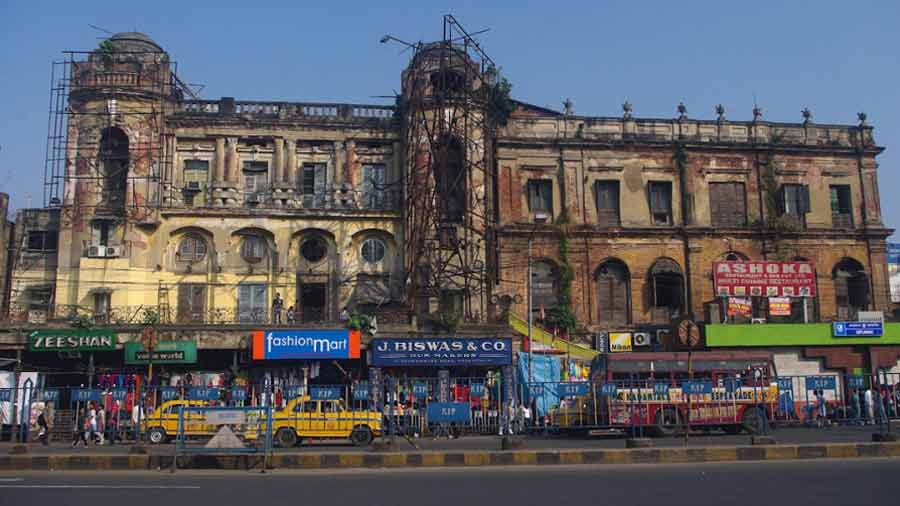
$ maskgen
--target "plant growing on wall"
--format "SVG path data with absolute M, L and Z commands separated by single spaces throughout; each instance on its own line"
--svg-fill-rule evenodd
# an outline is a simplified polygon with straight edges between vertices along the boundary
M 574 273 L 569 260 L 568 229 L 568 215 L 564 209 L 556 223 L 560 231 L 559 248 L 559 259 L 560 263 L 558 303 L 556 307 L 549 310 L 545 322 L 549 328 L 559 330 L 569 334 L 577 327 L 577 321 L 571 303 L 571 285 L 574 278 Z
M 502 126 L 506 125 L 511 114 L 515 110 L 515 105 L 511 97 L 512 84 L 504 77 L 500 76 L 500 70 L 493 66 L 490 66 L 485 73 L 488 83 L 486 84 L 488 108 L 493 117 L 496 124 Z

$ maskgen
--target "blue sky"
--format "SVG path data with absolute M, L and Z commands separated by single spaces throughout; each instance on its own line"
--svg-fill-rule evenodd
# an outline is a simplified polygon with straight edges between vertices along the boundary
M 3 3 L 0 7 L 0 112 L 0 190 L 11 194 L 14 207 L 40 205 L 51 63 L 64 50 L 91 50 L 105 34 L 90 27 L 89 23 L 114 32 L 138 30 L 149 34 L 177 60 L 183 80 L 204 84 L 203 97 L 233 96 L 240 99 L 388 103 L 379 95 L 390 95 L 399 88 L 400 72 L 409 57 L 400 46 L 377 43 L 387 33 L 412 41 L 440 38 L 442 15 L 451 11 L 469 30 L 492 28 L 479 38 L 512 83 L 515 98 L 559 109 L 563 100 L 570 96 L 579 115 L 619 115 L 625 98 L 633 103 L 635 116 L 674 117 L 677 103 L 683 100 L 691 117 L 712 118 L 714 105 L 722 103 L 730 120 L 749 120 L 755 96 L 767 120 L 799 122 L 801 109 L 809 106 L 815 123 L 855 123 L 857 111 L 866 111 L 879 143 L 889 148 L 879 159 L 882 200 L 887 226 L 900 226 L 900 199 L 892 198 L 900 183 L 896 167 L 900 160 L 900 67 L 898 63 L 900 2 L 872 1 L 641 2 L 637 1 L 531 2 L 314 2 L 242 2 L 233 8 L 229 2 L 69 2 L 57 4 L 36 1 Z

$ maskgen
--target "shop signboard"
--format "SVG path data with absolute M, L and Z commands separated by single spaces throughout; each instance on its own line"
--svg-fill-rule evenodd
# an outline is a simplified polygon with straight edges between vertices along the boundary
M 337 329 L 316 330 L 312 329 L 266 329 L 252 332 L 252 356 L 254 360 L 305 359 L 360 359 L 360 334 L 359 330 Z
M 242 388 L 236 387 L 231 389 L 231 399 L 234 401 L 242 401 L 246 400 L 246 391 Z
M 428 395 L 428 384 L 425 382 L 415 382 L 412 387 L 413 394 L 417 397 L 422 397 Z
M 155 364 L 192 364 L 197 362 L 197 347 L 195 341 L 158 341 L 152 353 L 152 362 Z M 129 342 L 124 344 L 125 359 L 125 363 L 130 365 L 139 364 L 150 364 L 150 353 L 146 351 L 141 342 Z
M 687 381 L 682 384 L 682 389 L 683 393 L 692 395 L 712 394 L 712 383 L 708 381 Z
M 160 393 L 161 395 L 162 401 L 175 400 L 178 396 L 178 389 L 173 387 L 165 387 L 160 389 Z
M 44 329 L 31 332 L 28 337 L 28 350 L 35 352 L 88 351 L 86 352 L 109 351 L 115 351 L 117 342 L 117 335 L 114 331 L 106 329 Z
M 45 389 L 42 393 L 42 397 L 45 402 L 55 402 L 59 400 L 60 393 L 59 389 Z
M 774 316 L 791 316 L 791 303 L 790 298 L 786 297 L 768 297 L 769 315 Z
M 444 366 L 499 366 L 512 364 L 512 341 L 508 338 L 400 338 L 396 339 L 384 338 L 376 338 L 371 342 L 372 363 L 377 366 L 393 367 L 398 366 L 421 366 L 425 367 Z
M 888 243 L 887 248 L 887 261 L 889 273 L 890 293 L 892 303 L 900 303 L 900 243 Z
M 207 388 L 200 387 L 196 388 L 190 388 L 188 392 L 188 398 L 191 400 L 219 400 L 220 396 L 219 390 L 215 388 Z
M 470 405 L 467 403 L 441 402 L 429 403 L 427 410 L 428 423 L 454 423 L 463 424 L 468 423 L 470 416 Z
M 883 335 L 883 322 L 877 321 L 860 321 L 856 322 L 848 321 L 837 321 L 832 324 L 834 337 L 879 337 Z
M 369 382 L 365 381 L 361 381 L 353 385 L 353 399 L 357 401 L 364 401 L 369 400 L 370 396 L 370 387 Z
M 742 316 L 749 317 L 752 313 L 752 305 L 750 299 L 735 297 L 729 297 L 727 311 L 728 316 Z
M 310 400 L 338 400 L 342 398 L 343 390 L 340 386 L 314 386 L 310 388 Z
M 76 402 L 95 401 L 100 401 L 100 391 L 96 389 L 76 388 L 72 390 L 72 400 Z
M 562 382 L 558 384 L 558 394 L 562 397 L 579 397 L 588 395 L 588 382 Z
M 668 396 L 669 389 L 670 385 L 665 382 L 655 382 L 653 388 L 654 394 L 661 396 Z
M 807 390 L 836 390 L 836 376 L 807 376 L 805 379 L 805 386 Z
M 861 389 L 865 388 L 865 384 L 864 377 L 859 375 L 854 375 L 847 378 L 848 383 L 848 387 L 854 389 Z
M 629 332 L 614 332 L 609 334 L 609 349 L 610 353 L 632 352 L 632 334 Z
M 793 387 L 793 378 L 789 377 L 778 377 L 776 380 L 779 391 L 786 392 L 792 391 Z
M 485 392 L 485 384 L 481 382 L 474 382 L 470 384 L 470 397 L 480 398 L 484 396 Z
M 814 297 L 816 293 L 816 279 L 814 265 L 810 262 L 758 262 L 748 261 L 744 262 L 725 261 L 713 263 L 713 268 L 716 294 L 723 297 L 735 296 L 739 297 L 754 296 L 779 297 Z

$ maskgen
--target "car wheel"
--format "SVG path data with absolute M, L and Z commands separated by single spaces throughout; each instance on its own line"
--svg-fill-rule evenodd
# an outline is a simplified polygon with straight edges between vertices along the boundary
M 286 448 L 290 448 L 296 446 L 298 439 L 295 431 L 291 429 L 287 428 L 282 428 L 277 432 L 276 437 L 276 441 L 280 447 Z
M 351 432 L 350 438 L 354 445 L 359 446 L 365 446 L 370 444 L 373 439 L 373 435 L 371 431 L 368 427 L 357 427 Z
M 160 427 L 154 427 L 148 430 L 148 439 L 151 443 L 156 444 L 161 444 L 165 442 L 167 438 L 166 434 L 164 429 Z
M 667 408 L 657 412 L 654 421 L 653 434 L 658 437 L 668 437 L 674 434 L 679 426 L 681 425 L 680 418 L 678 411 L 672 408 Z
M 763 412 L 758 408 L 748 408 L 744 413 L 742 420 L 742 427 L 750 434 L 758 434 L 762 433 L 765 422 Z

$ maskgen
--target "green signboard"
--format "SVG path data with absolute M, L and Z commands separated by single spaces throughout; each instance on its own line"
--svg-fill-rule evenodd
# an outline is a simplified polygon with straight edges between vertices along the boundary
M 45 329 L 33 331 L 28 337 L 28 350 L 37 352 L 82 351 L 115 351 L 117 342 L 117 335 L 114 331 L 107 329 Z
M 158 343 L 152 354 L 152 362 L 155 364 L 189 364 L 196 363 L 197 359 L 197 352 L 196 343 L 192 341 L 163 341 Z M 151 357 L 140 342 L 129 342 L 124 344 L 125 360 L 125 364 L 148 364 Z
M 882 336 L 834 337 L 832 323 L 811 323 L 809 324 L 754 324 L 750 325 L 734 324 L 725 324 L 705 325 L 707 347 L 765 347 L 788 346 L 820 346 L 875 345 L 900 344 L 900 323 L 885 323 Z

